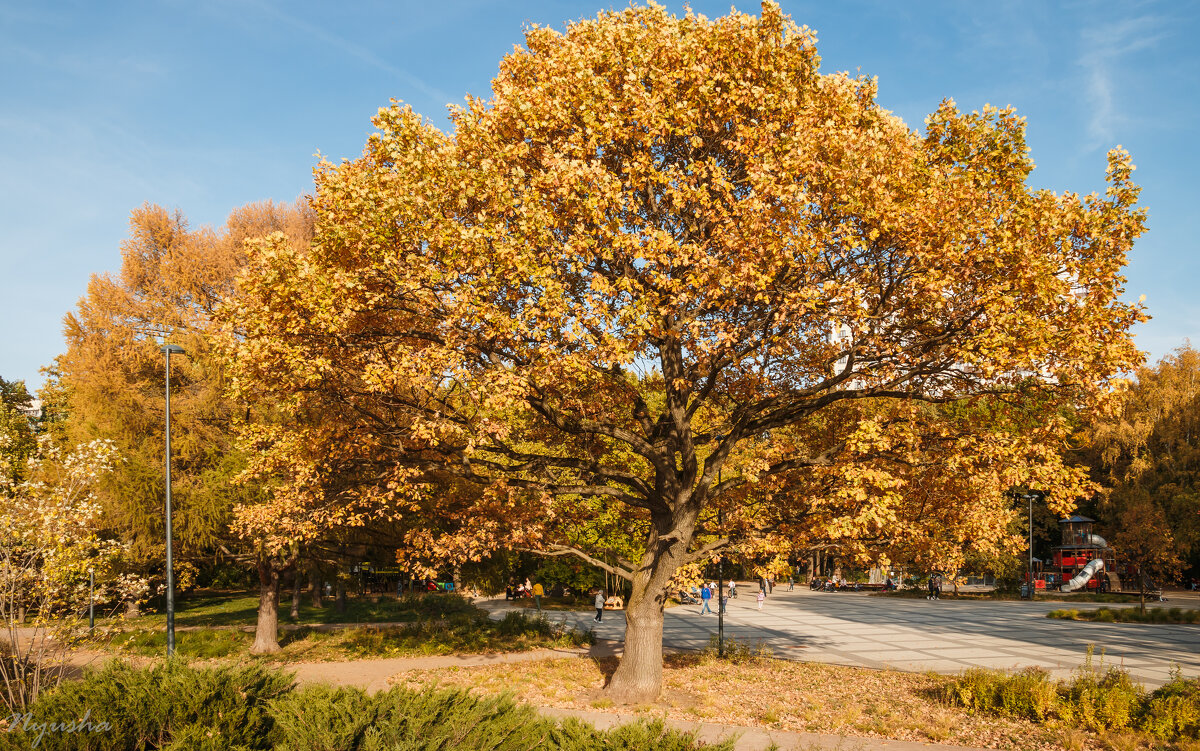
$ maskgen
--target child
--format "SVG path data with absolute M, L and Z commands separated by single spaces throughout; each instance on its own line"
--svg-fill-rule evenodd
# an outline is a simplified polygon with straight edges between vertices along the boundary
M 766 597 L 764 589 L 760 588 L 758 592 L 756 597 L 757 601 L 757 606 L 758 610 L 761 610 Z

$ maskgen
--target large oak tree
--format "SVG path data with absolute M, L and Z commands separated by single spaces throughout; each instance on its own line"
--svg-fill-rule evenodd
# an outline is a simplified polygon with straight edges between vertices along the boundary
M 650 700 L 660 691 L 662 611 L 670 578 L 682 565 L 710 557 L 738 535 L 782 548 L 801 539 L 871 540 L 898 547 L 922 539 L 931 561 L 950 556 L 936 548 L 1003 537 L 1011 514 L 1005 492 L 1016 483 L 1045 490 L 1065 509 L 1083 479 L 1058 457 L 1068 427 L 1057 411 L 1066 402 L 1086 411 L 1117 372 L 1139 361 L 1128 332 L 1141 310 L 1119 300 L 1125 255 L 1144 226 L 1127 154 L 1112 152 L 1106 196 L 1031 191 L 1023 121 L 1009 108 L 965 114 L 947 100 L 917 133 L 876 103 L 873 79 L 820 73 L 814 35 L 765 3 L 761 16 L 673 17 L 659 7 L 629 8 L 556 30 L 535 27 L 501 65 L 490 99 L 470 99 L 445 134 L 400 104 L 381 110 L 361 159 L 318 167 L 314 244 L 301 250 L 274 236 L 256 244 L 231 317 L 238 322 L 235 386 L 244 394 L 269 394 L 309 420 L 262 427 L 255 440 L 281 478 L 275 504 L 243 522 L 265 529 L 334 497 L 352 513 L 415 513 L 448 482 L 480 490 L 448 494 L 446 513 L 463 515 L 460 538 L 581 556 L 630 580 L 625 655 L 607 690 L 618 700 Z M 641 535 L 636 556 L 600 559 L 606 524 Z M 346 482 L 333 490 L 321 478 L 331 471 Z

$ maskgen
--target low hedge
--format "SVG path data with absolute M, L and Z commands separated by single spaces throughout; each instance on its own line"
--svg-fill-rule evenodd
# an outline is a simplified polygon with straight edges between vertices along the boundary
M 79 680 L 68 682 L 40 696 L 27 716 L 11 716 L 0 735 L 0 749 L 66 751 L 255 751 L 271 749 L 286 751 L 601 751 L 732 749 L 732 741 L 716 747 L 701 743 L 690 734 L 667 729 L 661 722 L 639 722 L 603 732 L 572 718 L 559 723 L 506 696 L 488 698 L 457 689 L 412 690 L 398 687 L 372 695 L 358 689 L 315 686 L 296 688 L 291 675 L 260 666 L 199 668 L 175 660 L 140 669 L 115 661 Z
M 1081 621 L 1167 624 L 1200 624 L 1200 610 L 1190 610 L 1177 608 L 1147 608 L 1144 612 L 1138 608 L 1060 609 L 1048 612 L 1046 618 Z

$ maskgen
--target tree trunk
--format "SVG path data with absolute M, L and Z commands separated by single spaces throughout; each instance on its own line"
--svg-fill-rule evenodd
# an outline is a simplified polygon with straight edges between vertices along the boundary
M 1145 613 L 1146 577 L 1139 567 L 1140 593 L 1140 612 L 1143 616 Z
M 278 652 L 280 648 L 278 641 L 278 607 L 279 571 L 268 559 L 260 559 L 257 564 L 260 577 L 260 597 L 257 622 L 254 642 L 250 650 L 251 654 L 265 654 Z
M 314 567 L 310 572 L 310 582 L 312 589 L 311 598 L 312 596 L 312 606 L 315 608 L 323 608 L 322 594 L 320 577 L 318 570 Z
M 339 576 L 337 583 L 335 606 L 336 613 L 344 614 L 347 608 L 346 595 L 346 588 L 345 583 Z
M 661 692 L 663 663 L 662 656 L 663 613 L 667 597 L 666 586 L 672 575 L 684 561 L 693 536 L 697 513 L 690 508 L 675 516 L 656 519 L 641 563 L 633 574 L 632 588 L 625 609 L 627 623 L 623 655 L 604 694 L 615 702 L 624 704 L 647 703 L 656 700 Z
M 290 615 L 291 620 L 296 621 L 299 619 L 299 612 L 302 583 L 302 577 L 301 572 L 297 569 L 293 577 L 293 585 L 291 606 Z

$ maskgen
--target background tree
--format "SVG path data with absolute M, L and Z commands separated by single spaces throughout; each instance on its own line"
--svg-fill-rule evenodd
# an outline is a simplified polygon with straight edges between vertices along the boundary
M 736 535 L 773 534 L 783 542 L 922 536 L 932 545 L 1000 538 L 1012 516 L 1007 490 L 1017 484 L 1043 488 L 1061 511 L 1087 483 L 1057 455 L 1069 427 L 1057 411 L 1065 402 L 1090 410 L 1114 374 L 1139 362 L 1127 330 L 1142 314 L 1119 300 L 1125 254 L 1144 226 L 1127 154 L 1111 153 L 1106 197 L 1031 191 L 1022 119 L 1009 109 L 963 114 L 949 100 L 930 116 L 922 136 L 876 104 L 874 80 L 820 72 L 813 34 L 767 3 L 760 19 L 736 13 L 714 20 L 637 7 L 569 25 L 565 32 L 533 27 L 522 48 L 503 59 L 490 100 L 471 99 L 444 134 L 398 104 L 380 111 L 362 159 L 318 168 L 314 244 L 299 252 L 278 235 L 256 245 L 237 300 L 236 384 L 247 399 L 269 394 L 297 415 L 318 414 L 322 421 L 261 430 L 257 445 L 282 474 L 272 512 L 246 523 L 264 530 L 296 510 L 331 503 L 317 479 L 326 469 L 354 479 L 334 500 L 342 515 L 428 493 L 448 475 L 481 487 L 471 522 L 498 541 L 582 558 L 631 582 L 624 656 L 606 691 L 619 701 L 649 701 L 660 691 L 662 610 L 671 578 L 681 566 L 711 558 Z M 606 562 L 577 544 L 591 524 L 617 523 L 641 541 L 628 566 Z
M 1173 546 L 1195 572 L 1200 566 L 1200 390 L 1200 353 L 1187 342 L 1154 365 L 1136 370 L 1136 379 L 1126 385 L 1113 411 L 1087 424 L 1081 434 L 1081 453 L 1107 491 L 1097 500 L 1098 513 L 1118 522 L 1117 531 L 1135 536 L 1142 533 L 1122 526 L 1126 510 L 1137 509 L 1129 518 L 1146 518 L 1145 503 L 1159 508 Z
M 0 472 L 7 478 L 10 485 L 24 480 L 27 462 L 36 449 L 36 439 L 34 421 L 27 411 L 31 409 L 32 400 L 23 381 L 7 381 L 0 377 Z M 5 487 L 0 485 L 0 493 L 5 492 Z
M 226 373 L 212 341 L 213 317 L 222 300 L 234 292 L 234 279 L 245 260 L 244 239 L 278 231 L 296 243 L 306 243 L 311 234 L 311 216 L 302 201 L 290 206 L 268 202 L 236 209 L 220 231 L 190 228 L 182 214 L 147 204 L 131 213 L 129 239 L 122 244 L 123 263 L 119 275 L 94 275 L 77 309 L 64 319 L 68 351 L 57 360 L 55 384 L 66 403 L 66 433 L 73 443 L 100 438 L 114 441 L 126 461 L 114 469 L 99 495 L 110 530 L 130 547 L 130 563 L 140 572 L 160 572 L 164 554 L 164 358 L 159 348 L 165 340 L 183 346 L 187 354 L 172 361 L 172 468 L 175 550 L 180 562 L 196 561 L 233 546 L 230 524 L 234 505 L 252 501 L 261 488 L 234 482 L 247 463 L 233 443 L 233 422 L 254 406 L 226 398 Z
M 64 450 L 45 436 L 21 467 L 21 477 L 14 474 L 11 466 L 0 463 L 0 614 L 5 652 L 0 664 L 0 701 L 10 712 L 25 711 L 40 692 L 61 682 L 67 668 L 65 647 L 77 639 L 80 614 L 87 612 L 90 599 L 89 572 L 95 577 L 95 602 L 101 605 L 145 587 L 143 580 L 121 575 L 119 563 L 126 550 L 119 542 L 104 538 L 100 506 L 96 501 L 96 486 L 119 460 L 112 442 L 98 440 Z M 4 445 L 10 427 L 0 423 L 0 445 Z
M 1160 589 L 1163 584 L 1178 575 L 1182 564 L 1170 526 L 1161 508 L 1145 496 L 1129 500 L 1118 516 L 1118 530 L 1112 542 L 1120 557 L 1134 566 L 1137 572 L 1141 611 L 1145 613 L 1145 598 L 1148 588 Z

